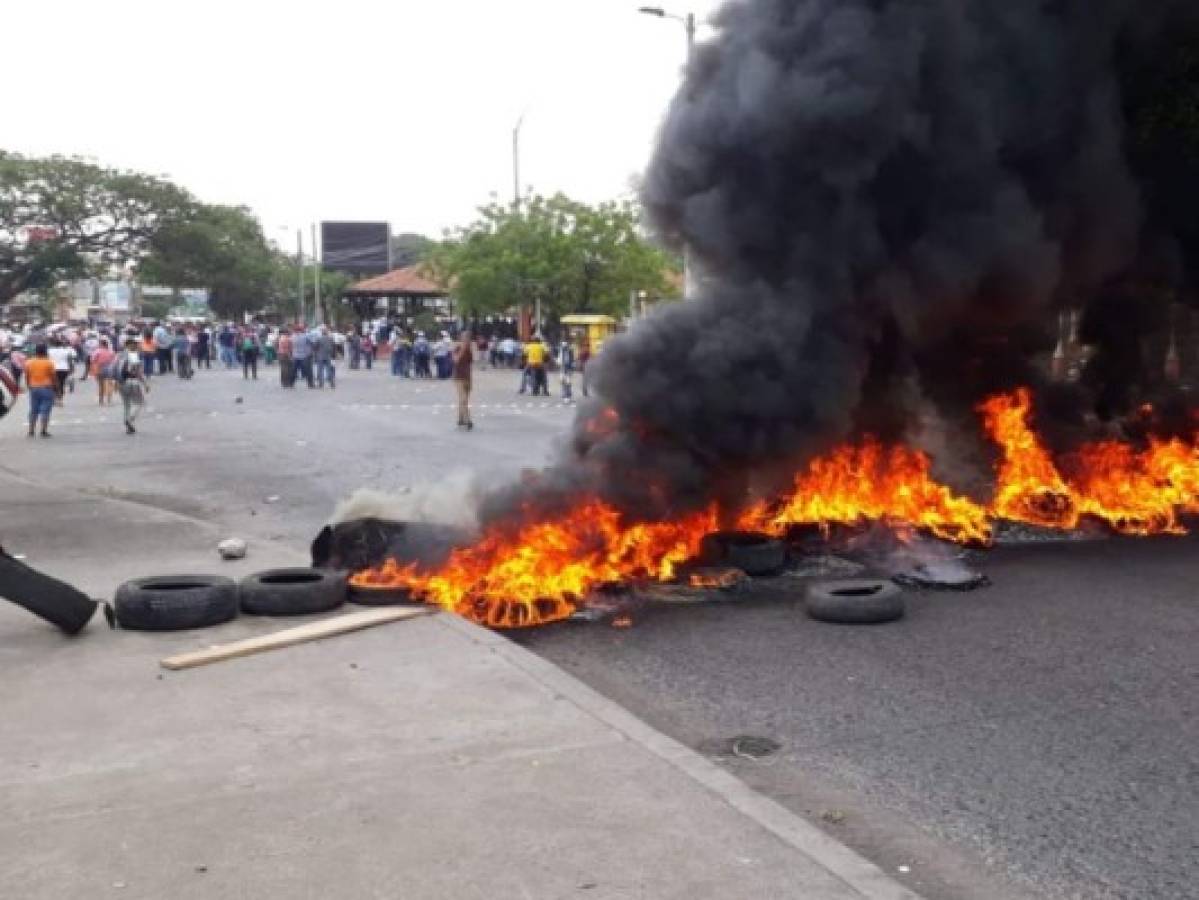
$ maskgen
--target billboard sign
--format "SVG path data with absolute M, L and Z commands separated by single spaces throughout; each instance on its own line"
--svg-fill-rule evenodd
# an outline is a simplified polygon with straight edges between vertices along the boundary
M 357 275 L 382 274 L 390 270 L 390 227 L 388 222 L 321 222 L 321 263 L 325 268 Z

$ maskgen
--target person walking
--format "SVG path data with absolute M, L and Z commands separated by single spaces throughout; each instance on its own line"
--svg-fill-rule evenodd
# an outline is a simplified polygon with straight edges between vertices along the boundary
M 252 329 L 246 329 L 242 337 L 240 346 L 242 359 L 243 379 L 250 379 L 257 380 L 257 365 L 259 353 L 259 338 Z
M 152 331 L 148 329 L 143 332 L 139 348 L 141 358 L 143 375 L 148 378 L 154 374 L 155 370 L 154 364 L 157 357 L 157 353 Z
M 318 387 L 323 388 L 327 379 L 331 390 L 336 388 L 335 380 L 336 374 L 334 360 L 336 346 L 327 326 L 322 325 L 314 342 L 313 355 L 316 365 Z
M 160 374 L 164 374 L 174 371 L 173 364 L 174 337 L 161 321 L 153 330 L 153 342 L 155 347 L 157 367 Z
M 431 377 L 430 366 L 430 348 L 429 343 L 423 331 L 417 331 L 413 349 L 414 357 L 414 376 L 419 379 Z
M 276 347 L 280 368 L 280 380 L 283 388 L 294 388 L 295 380 L 295 369 L 293 355 L 293 342 L 288 328 L 282 328 L 279 334 Z
M 114 373 L 111 367 L 118 354 L 111 349 L 109 338 L 101 338 L 98 346 L 91 356 L 91 370 L 98 386 L 98 401 L 101 406 L 111 404 L 115 385 Z
M 442 331 L 440 337 L 433 350 L 433 355 L 437 379 L 448 379 L 452 376 L 453 366 L 454 345 L 447 332 Z
M 393 340 L 393 375 L 398 375 L 405 378 L 411 377 L 412 355 L 412 343 L 406 332 L 398 328 L 394 331 Z
M 195 353 L 196 361 L 196 367 L 199 368 L 211 369 L 211 329 L 206 326 L 198 330 L 196 337 Z
M 30 407 L 28 436 L 33 437 L 40 421 L 40 433 L 43 438 L 50 437 L 48 427 L 52 411 L 55 404 L 57 381 L 54 361 L 50 360 L 47 344 L 37 344 L 34 357 L 25 363 L 25 378 L 28 390 Z
M 91 371 L 91 359 L 93 355 L 99 347 L 99 336 L 94 332 L 89 332 L 85 339 L 81 343 L 79 350 L 83 371 L 83 375 L 80 381 L 86 381 Z
M 357 328 L 354 328 L 349 334 L 347 342 L 348 347 L 349 359 L 348 365 L 350 370 L 356 370 L 360 368 L 362 340 Z
M 131 436 L 137 432 L 134 423 L 144 407 L 145 395 L 151 389 L 143 369 L 142 358 L 138 351 L 136 340 L 131 338 L 126 343 L 126 350 L 118 358 L 116 366 L 118 389 L 122 398 L 126 433 Z
M 546 348 L 538 334 L 524 346 L 524 375 L 521 382 L 520 393 L 524 394 L 527 383 L 531 388 L 533 396 L 543 393 L 548 397 L 548 386 L 545 366 Z
M 302 324 L 297 328 L 292 341 L 292 354 L 297 376 L 304 378 L 310 390 L 315 388 L 313 365 L 314 342 L 312 336 Z
M 61 337 L 54 340 L 48 351 L 48 355 L 54 365 L 55 373 L 56 405 L 63 406 L 67 386 L 69 381 L 73 392 L 73 373 L 77 355 L 73 347 Z
M 235 366 L 235 346 L 236 336 L 230 323 L 226 323 L 217 334 L 217 342 L 220 360 L 228 370 Z
M 581 380 L 581 388 L 583 397 L 589 397 L 588 365 L 591 360 L 591 354 L 590 343 L 588 339 L 584 338 L 581 343 L 580 349 L 578 355 L 578 364 Z
M 473 354 L 470 331 L 464 331 L 452 355 L 452 374 L 458 398 L 458 428 L 473 431 L 473 422 L 470 414 L 469 401 L 472 385 Z
M 361 356 L 367 370 L 372 370 L 376 348 L 375 343 L 369 334 L 361 338 Z
M 177 375 L 182 381 L 192 378 L 192 368 L 191 345 L 185 330 L 181 326 L 175 330 L 173 349 L 175 369 Z
M 561 376 L 562 399 L 567 402 L 573 402 L 572 391 L 572 378 L 575 367 L 575 351 L 569 340 L 562 340 L 559 347 L 559 360 Z

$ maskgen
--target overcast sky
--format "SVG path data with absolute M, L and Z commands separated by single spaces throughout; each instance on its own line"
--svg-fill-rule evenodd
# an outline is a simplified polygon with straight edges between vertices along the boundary
M 637 14 L 638 0 L 390 0 L 291 0 L 212 0 L 184 3 L 143 0 L 61 0 L 4 3 L 5 109 L 0 119 L 0 146 L 23 153 L 84 155 L 110 165 L 169 175 L 205 201 L 246 204 L 260 216 L 268 235 L 294 248 L 295 228 L 321 219 L 387 219 L 395 231 L 420 231 L 437 237 L 444 227 L 465 224 L 493 192 L 506 202 L 512 194 L 511 133 L 522 112 L 522 182 L 543 192 L 562 191 L 588 202 L 619 197 L 647 161 L 661 117 L 679 82 L 686 44 L 682 24 Z M 721 0 L 691 0 L 669 11 L 695 11 L 702 23 Z

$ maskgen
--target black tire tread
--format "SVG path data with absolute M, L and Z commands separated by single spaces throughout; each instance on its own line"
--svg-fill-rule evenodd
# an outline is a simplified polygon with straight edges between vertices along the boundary
M 904 615 L 906 606 L 903 594 L 899 587 L 890 581 L 870 579 L 848 579 L 844 580 L 819 582 L 809 585 L 806 600 L 806 608 L 809 616 L 819 621 L 840 624 L 879 624 L 896 620 Z M 846 596 L 835 591 L 871 587 L 878 586 L 877 592 L 868 596 Z
M 375 607 L 400 606 L 420 606 L 422 602 L 413 597 L 411 591 L 407 588 L 360 588 L 350 584 L 348 592 L 348 598 L 349 602 L 357 605 Z
M 124 629 L 148 631 L 174 631 L 206 627 L 226 622 L 236 617 L 238 610 L 238 591 L 236 583 L 232 579 L 215 576 L 184 575 L 180 576 L 160 576 L 136 579 L 126 582 L 119 587 L 114 598 L 114 610 L 117 623 Z M 158 590 L 154 585 L 195 582 L 195 588 L 183 590 Z
M 347 593 L 346 577 L 344 573 L 322 569 L 306 568 L 286 568 L 269 570 L 248 576 L 240 583 L 240 602 L 242 611 L 252 615 L 279 616 L 307 615 L 337 609 L 345 602 Z M 271 583 L 265 579 L 293 576 L 314 577 L 315 581 L 294 583 Z

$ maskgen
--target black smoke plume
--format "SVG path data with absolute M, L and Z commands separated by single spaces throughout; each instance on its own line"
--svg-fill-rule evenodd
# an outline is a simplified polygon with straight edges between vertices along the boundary
M 1046 410 L 1074 425 L 1121 413 L 1150 390 L 1146 342 L 1166 325 L 1173 304 L 1186 301 L 1199 249 L 1199 217 L 1178 191 L 1199 186 L 1199 123 L 1177 95 L 1181 85 L 1199 86 L 1199 5 L 1191 0 L 744 0 L 727 4 L 713 19 L 715 37 L 699 46 L 667 116 L 644 182 L 643 201 L 658 232 L 675 246 L 687 245 L 704 278 L 696 298 L 668 306 L 605 347 L 594 374 L 603 401 L 580 413 L 568 458 L 538 482 L 546 490 L 591 487 L 635 512 L 654 516 L 711 499 L 737 500 L 753 480 L 763 483 L 855 432 L 907 438 L 930 408 L 945 422 L 977 428 L 973 405 L 992 391 L 1043 382 L 1043 361 L 1054 345 L 1058 310 L 1083 308 L 1081 337 L 1097 347 L 1082 383 L 1068 389 L 1043 387 Z

